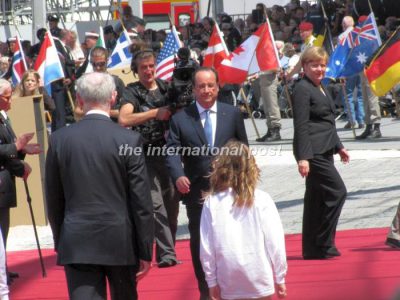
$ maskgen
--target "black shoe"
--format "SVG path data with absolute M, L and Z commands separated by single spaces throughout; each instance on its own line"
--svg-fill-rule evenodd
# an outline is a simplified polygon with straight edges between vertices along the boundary
M 271 129 L 271 136 L 267 138 L 267 141 L 273 142 L 271 141 L 277 141 L 281 140 L 280 129 L 280 127 L 276 127 Z
M 341 256 L 341 254 L 339 250 L 334 246 L 333 247 L 329 247 L 326 252 L 328 255 L 335 256 Z
M 361 135 L 357 136 L 356 135 L 356 139 L 365 139 L 371 135 L 372 130 L 372 126 L 371 124 L 367 124 L 365 129 L 363 133 Z
M 271 137 L 271 131 L 268 129 L 266 134 L 265 135 L 261 137 L 256 139 L 257 142 L 263 142 L 267 141 L 268 138 Z
M 374 139 L 379 138 L 383 137 L 382 136 L 381 132 L 379 128 L 376 129 L 374 128 L 371 133 L 370 138 Z
M 360 129 L 365 128 L 365 124 L 363 123 L 359 123 L 358 128 Z
M 174 266 L 178 264 L 181 264 L 181 262 L 176 260 L 165 260 L 158 263 L 158 265 L 159 268 L 165 268 Z
M 13 279 L 18 278 L 19 278 L 19 273 L 15 272 L 13 272 L 9 271 L 8 274 L 9 277 Z
M 392 248 L 400 249 L 400 240 L 398 240 L 391 238 L 387 238 L 385 244 L 391 247 Z

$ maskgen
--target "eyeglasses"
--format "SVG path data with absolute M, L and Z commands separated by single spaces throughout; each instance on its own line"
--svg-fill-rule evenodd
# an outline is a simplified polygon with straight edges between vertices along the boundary
M 105 67 L 107 63 L 105 62 L 91 62 L 92 66 L 97 68 L 101 68 Z

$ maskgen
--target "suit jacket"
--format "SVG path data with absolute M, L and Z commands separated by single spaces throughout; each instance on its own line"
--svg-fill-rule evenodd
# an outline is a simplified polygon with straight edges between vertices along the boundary
M 203 155 L 171 155 L 167 156 L 167 165 L 174 183 L 180 176 L 187 176 L 191 183 L 190 192 L 184 196 L 185 203 L 196 202 L 202 202 L 201 196 L 202 190 L 207 190 L 209 185 L 207 176 L 210 172 L 212 157 L 211 155 Z M 167 142 L 167 148 L 189 147 L 192 148 L 207 148 L 207 141 L 199 113 L 195 103 L 175 114 L 171 119 L 169 135 Z M 248 142 L 243 119 L 239 110 L 233 106 L 223 103 L 217 102 L 217 120 L 214 147 L 221 147 L 231 139 L 236 139 L 248 145 Z
M 84 117 L 80 122 L 61 129 L 51 135 L 46 162 L 46 188 L 48 216 L 53 233 L 55 248 L 58 253 L 58 264 L 132 265 L 139 259 L 151 261 L 154 232 L 152 202 L 143 153 L 134 152 L 143 149 L 139 135 L 112 122 L 108 117 L 98 114 L 92 114 Z
M 296 160 L 303 160 L 312 159 L 315 154 L 322 154 L 332 150 L 332 154 L 336 152 L 343 147 L 337 134 L 335 123 L 335 106 L 333 101 L 327 90 L 323 87 L 324 93 L 306 77 L 299 82 L 295 86 L 293 101 L 293 112 L 294 130 L 293 149 Z
M 22 161 L 25 155 L 22 152 L 18 152 L 14 143 L 15 135 L 9 123 L 5 125 L 5 118 L 0 114 L 0 208 L 5 208 L 16 207 L 17 203 L 15 180 L 15 176 L 22 177 L 24 173 L 24 165 Z M 10 126 L 9 130 L 5 127 Z

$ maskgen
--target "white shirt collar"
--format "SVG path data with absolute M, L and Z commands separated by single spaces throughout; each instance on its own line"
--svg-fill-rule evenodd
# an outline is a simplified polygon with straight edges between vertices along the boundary
M 3 110 L 0 111 L 0 112 L 3 116 L 5 120 L 9 118 L 8 117 L 5 111 Z
M 91 109 L 93 110 L 89 110 L 86 114 L 86 115 L 95 114 L 100 114 L 106 116 L 106 117 L 110 117 L 110 115 L 106 112 L 102 110 L 96 109 Z
M 217 112 L 217 101 L 215 101 L 215 102 L 211 108 L 207 109 L 203 107 L 196 101 L 196 105 L 200 116 L 204 111 L 208 110 L 212 112 Z

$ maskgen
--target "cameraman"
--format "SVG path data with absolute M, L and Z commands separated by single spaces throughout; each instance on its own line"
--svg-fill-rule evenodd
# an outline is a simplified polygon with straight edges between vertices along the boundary
M 153 50 L 141 50 L 133 54 L 132 59 L 131 68 L 134 73 L 138 75 L 139 81 L 127 85 L 123 93 L 121 100 L 121 106 L 119 118 L 119 123 L 124 126 L 129 127 L 139 132 L 143 138 L 145 158 L 149 179 L 153 204 L 155 224 L 156 256 L 159 267 L 167 267 L 176 265 L 177 263 L 174 245 L 175 236 L 177 228 L 177 220 L 179 209 L 179 196 L 171 180 L 165 164 L 165 157 L 157 152 L 166 144 L 165 135 L 171 113 L 167 103 L 166 95 L 167 93 L 167 85 L 164 81 L 155 78 L 156 60 Z

